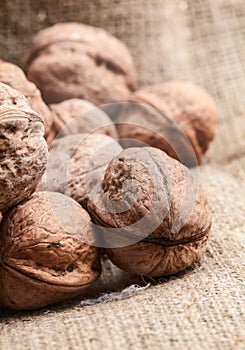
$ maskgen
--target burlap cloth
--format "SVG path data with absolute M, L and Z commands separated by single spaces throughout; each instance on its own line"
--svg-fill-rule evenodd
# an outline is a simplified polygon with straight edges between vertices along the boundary
M 206 349 L 245 349 L 244 287 L 245 179 L 245 71 L 245 2 L 241 0 L 150 0 L 86 0 L 50 1 L 22 1 L 0 0 L 0 57 L 18 63 L 33 32 L 58 21 L 75 20 L 104 27 L 128 44 L 134 56 L 142 85 L 173 79 L 191 80 L 207 88 L 215 98 L 219 107 L 221 119 L 219 134 L 208 153 L 205 166 L 200 167 L 200 181 L 209 198 L 213 213 L 213 228 L 207 251 L 200 264 L 171 278 L 157 281 L 131 276 L 112 266 L 108 261 L 104 261 L 104 272 L 102 278 L 83 296 L 76 301 L 30 313 L 19 313 L 0 308 L 1 321 L 0 328 L 0 350 L 25 349 Z

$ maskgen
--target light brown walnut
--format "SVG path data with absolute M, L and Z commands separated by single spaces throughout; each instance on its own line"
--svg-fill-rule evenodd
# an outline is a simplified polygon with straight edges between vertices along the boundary
M 122 148 L 115 140 L 108 136 L 97 134 L 76 134 L 63 137 L 54 141 L 50 149 L 47 170 L 43 177 L 38 190 L 45 190 L 63 193 L 79 202 L 82 206 L 86 208 L 88 198 L 91 196 L 96 187 L 101 185 L 105 170 L 109 162 L 121 152 Z
M 70 198 L 58 193 L 46 192 L 37 192 L 28 199 L 9 211 L 4 217 L 0 227 L 0 300 L 6 307 L 21 310 L 35 309 L 71 298 L 77 295 L 99 277 L 101 271 L 99 250 L 84 242 L 93 241 L 93 230 L 88 213 L 77 203 Z
M 176 273 L 190 266 L 199 260 L 205 248 L 211 226 L 211 216 L 207 200 L 197 182 L 188 169 L 179 162 L 169 157 L 161 150 L 147 147 L 141 148 L 130 148 L 121 152 L 118 157 L 111 161 L 107 168 L 103 182 L 103 190 L 88 201 L 88 209 L 95 223 L 102 227 L 106 251 L 113 263 L 122 269 L 134 274 L 157 277 Z
M 17 90 L 23 94 L 26 98 L 30 106 L 34 111 L 38 113 L 41 118 L 43 119 L 45 127 L 45 137 L 49 145 L 55 136 L 53 128 L 53 120 L 51 112 L 48 107 L 43 101 L 39 90 L 34 83 L 30 82 L 26 77 L 23 71 L 17 66 L 9 62 L 0 61 L 0 82 L 4 83 Z
M 53 115 L 55 129 L 58 137 L 62 137 L 70 134 L 85 133 L 95 133 L 107 135 L 117 139 L 118 135 L 116 127 L 107 114 L 97 107 L 88 101 L 80 99 L 74 98 L 55 104 L 49 105 Z
M 37 185 L 46 169 L 48 153 L 47 146 L 44 137 L 44 127 L 42 119 L 30 108 L 24 96 L 20 93 L 7 85 L 0 83 L 0 150 L 1 154 L 0 159 L 0 211 L 3 212 L 29 196 L 35 191 Z
M 134 140 L 142 141 L 145 145 L 156 147 L 163 150 L 172 157 L 179 160 L 187 166 L 194 166 L 203 162 L 203 155 L 207 150 L 216 133 L 218 124 L 218 113 L 216 105 L 213 99 L 205 90 L 198 86 L 188 82 L 171 81 L 167 83 L 149 86 L 138 91 L 130 97 L 130 101 L 134 103 L 121 108 L 118 127 L 120 138 L 124 138 L 129 139 L 123 144 L 127 147 L 136 145 Z
M 126 100 L 131 92 L 137 88 L 136 75 L 131 55 L 124 44 L 103 29 L 86 25 L 79 23 L 72 22 L 68 23 L 59 23 L 52 26 L 41 31 L 35 35 L 26 54 L 24 61 L 24 65 L 28 78 L 38 86 L 46 103 L 57 103 L 72 98 L 80 98 L 88 100 L 97 105 L 114 101 Z

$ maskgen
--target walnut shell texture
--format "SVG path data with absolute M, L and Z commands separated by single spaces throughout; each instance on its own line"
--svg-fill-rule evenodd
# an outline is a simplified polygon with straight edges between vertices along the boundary
M 0 61 L 0 82 L 4 83 L 17 90 L 23 94 L 26 98 L 30 106 L 34 111 L 38 113 L 41 118 L 43 119 L 45 127 L 45 137 L 48 143 L 52 141 L 55 135 L 52 129 L 53 120 L 51 112 L 47 106 L 42 99 L 41 94 L 36 85 L 28 80 L 25 75 L 23 71 L 17 66 L 9 62 Z
M 98 105 L 104 103 L 124 100 L 128 98 L 130 93 L 137 88 L 136 75 L 131 55 L 124 44 L 103 29 L 90 26 L 79 23 L 71 22 L 69 23 L 59 23 L 52 26 L 41 31 L 34 37 L 25 57 L 24 64 L 28 78 L 36 84 L 42 92 L 43 97 L 47 104 L 56 103 L 72 98 L 80 98 L 88 100 Z
M 88 198 L 96 186 L 100 186 L 102 181 L 105 169 L 109 162 L 122 151 L 121 147 L 115 140 L 108 136 L 97 134 L 75 134 L 63 137 L 54 141 L 50 149 L 47 170 L 39 186 L 39 190 L 45 190 L 63 193 L 71 197 L 86 208 Z
M 3 212 L 29 196 L 35 191 L 37 185 L 46 169 L 48 153 L 47 146 L 44 137 L 44 128 L 42 119 L 30 108 L 25 98 L 22 94 L 5 84 L 0 83 L 0 148 L 1 152 L 0 163 L 0 211 Z
M 167 156 L 163 151 L 148 147 L 141 148 L 130 148 L 123 151 L 108 165 L 103 182 L 103 191 L 96 195 L 101 198 L 100 205 L 96 205 L 90 198 L 88 202 L 88 209 L 95 223 L 103 227 L 106 251 L 113 263 L 122 269 L 134 274 L 157 277 L 176 273 L 190 266 L 199 259 L 205 247 L 211 227 L 211 216 L 206 197 L 194 180 L 188 169 L 179 162 Z M 123 237 L 128 239 L 124 241 L 120 239 Z
M 151 106 L 151 113 L 142 113 L 139 108 L 138 113 L 131 113 L 127 110 L 119 119 L 120 124 L 118 126 L 120 137 L 140 140 L 147 144 L 161 149 L 174 158 L 179 159 L 178 154 L 174 154 L 164 141 L 166 130 L 166 116 L 176 123 L 182 132 L 189 140 L 195 152 L 198 164 L 202 164 L 203 155 L 207 150 L 211 141 L 214 139 L 217 130 L 218 122 L 218 113 L 216 105 L 212 97 L 202 88 L 189 82 L 179 81 L 172 81 L 167 83 L 149 86 L 138 91 L 130 97 L 130 101 Z M 172 140 L 173 148 L 178 148 L 178 143 L 182 138 L 179 131 L 172 135 Z M 183 163 L 188 166 L 193 166 L 191 159 L 186 151 L 187 157 Z M 160 113 L 155 113 L 154 108 L 162 113 L 162 118 Z M 135 125 L 127 125 L 127 123 L 134 123 Z M 145 129 L 148 125 L 149 130 Z
M 64 101 L 57 104 L 51 104 L 50 108 L 53 114 L 55 130 L 59 138 L 70 134 L 85 133 L 95 133 L 107 135 L 112 137 L 116 139 L 118 138 L 118 134 L 115 126 L 112 122 L 108 115 L 99 108 L 87 101 L 80 99 L 74 99 L 76 98 Z
M 197 156 L 189 139 L 177 124 L 165 114 L 161 112 L 157 109 L 144 103 L 128 102 L 130 103 L 124 103 L 119 110 L 120 117 L 116 124 L 119 134 L 121 144 L 124 148 L 133 147 L 146 147 L 151 146 L 165 151 L 170 156 L 175 159 L 177 159 L 183 164 L 189 167 L 196 167 L 198 164 Z
M 99 277 L 101 269 L 98 249 L 85 243 L 90 235 L 93 240 L 93 231 L 88 213 L 77 203 L 70 198 L 58 193 L 44 192 L 36 192 L 28 199 L 9 211 L 4 217 L 0 227 L 1 232 L 0 239 L 0 300 L 5 306 L 15 309 L 35 309 L 76 296 L 86 287 Z

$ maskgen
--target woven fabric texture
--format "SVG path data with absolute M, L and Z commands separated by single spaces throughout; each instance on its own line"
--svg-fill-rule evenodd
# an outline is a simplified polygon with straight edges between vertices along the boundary
M 205 165 L 200 168 L 200 181 L 208 196 L 213 213 L 213 227 L 207 251 L 200 264 L 168 279 L 150 280 L 128 275 L 105 260 L 103 276 L 86 294 L 76 301 L 30 313 L 19 313 L 8 310 L 0 306 L 0 350 L 45 349 L 159 349 L 245 349 L 244 287 L 245 215 L 245 97 L 245 4 L 243 0 L 150 0 L 70 0 L 64 1 L 44 0 L 37 2 L 29 0 L 0 0 L 0 58 L 19 64 L 32 35 L 40 29 L 57 22 L 77 21 L 103 27 L 122 40 L 129 46 L 135 60 L 141 86 L 171 80 L 190 80 L 205 87 L 216 100 L 220 114 L 220 127 L 218 136 L 208 152 Z M 117 293 L 121 290 L 135 284 L 142 287 L 151 284 L 144 291 L 133 287 L 127 293 Z M 96 297 L 113 292 L 117 294 L 108 294 L 97 303 Z M 88 306 L 80 302 L 89 298 Z

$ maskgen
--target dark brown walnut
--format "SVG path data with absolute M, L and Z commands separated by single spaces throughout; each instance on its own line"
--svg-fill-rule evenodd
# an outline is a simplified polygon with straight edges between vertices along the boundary
M 150 146 L 156 147 L 163 150 L 172 157 L 178 159 L 187 166 L 191 166 L 202 163 L 203 155 L 207 150 L 217 131 L 218 119 L 218 113 L 217 108 L 213 99 L 205 90 L 198 86 L 188 82 L 183 82 L 174 81 L 163 84 L 149 86 L 137 92 L 129 99 L 137 105 L 129 105 L 121 109 L 121 113 L 118 126 L 119 134 L 121 138 L 135 139 L 141 141 Z M 132 146 L 133 143 L 128 140 L 125 146 Z M 195 153 L 195 158 L 190 149 L 190 143 Z
M 103 178 L 104 172 L 108 163 L 122 151 L 121 147 L 115 140 L 108 136 L 96 134 L 77 134 L 63 137 L 54 141 L 50 149 L 47 170 L 39 186 L 39 190 L 43 190 L 54 191 L 66 194 L 74 199 L 86 208 L 88 197 L 95 191 L 96 186 L 100 186 Z
M 107 135 L 117 139 L 118 135 L 116 128 L 107 114 L 97 107 L 91 103 L 85 100 L 75 98 L 73 99 L 67 100 L 57 104 L 51 104 L 50 107 L 53 114 L 55 130 L 59 138 L 70 134 L 85 133 L 95 133 Z
M 34 83 L 28 81 L 23 71 L 17 66 L 13 64 L 8 62 L 0 61 L 0 82 L 4 83 L 8 85 L 22 93 L 26 98 L 30 106 L 34 111 L 38 113 L 41 118 L 43 119 L 45 127 L 45 137 L 49 145 L 55 136 L 53 128 L 53 120 L 51 112 L 48 107 L 43 101 L 39 90 Z
M 0 211 L 3 212 L 29 196 L 35 191 L 37 185 L 46 169 L 48 153 L 47 146 L 44 137 L 44 127 L 42 119 L 30 108 L 24 96 L 20 93 L 7 85 L 0 83 Z
M 67 99 L 74 98 L 80 98 L 88 100 L 97 105 L 108 102 L 126 100 L 131 92 L 137 88 L 136 75 L 131 55 L 124 44 L 103 29 L 90 26 L 79 23 L 72 22 L 56 24 L 39 32 L 33 39 L 28 50 L 24 61 L 24 65 L 28 78 L 36 84 L 41 91 L 44 99 L 48 104 L 60 102 Z
M 211 226 L 211 218 L 207 200 L 204 194 L 187 168 L 177 161 L 167 156 L 163 151 L 148 147 L 141 148 L 130 148 L 125 150 L 108 165 L 102 185 L 104 191 L 98 192 L 88 202 L 88 209 L 95 223 L 102 227 L 106 252 L 113 263 L 122 269 L 134 274 L 157 277 L 176 273 L 190 266 L 200 258 L 206 245 Z
M 93 242 L 93 230 L 88 213 L 77 203 L 70 198 L 58 193 L 46 192 L 37 192 L 28 199 L 9 211 L 4 217 L 0 227 L 1 232 L 0 239 L 0 301 L 7 307 L 20 310 L 35 309 L 76 296 L 85 288 L 98 278 L 101 270 L 99 253 L 98 249 L 87 244 L 89 240 Z

